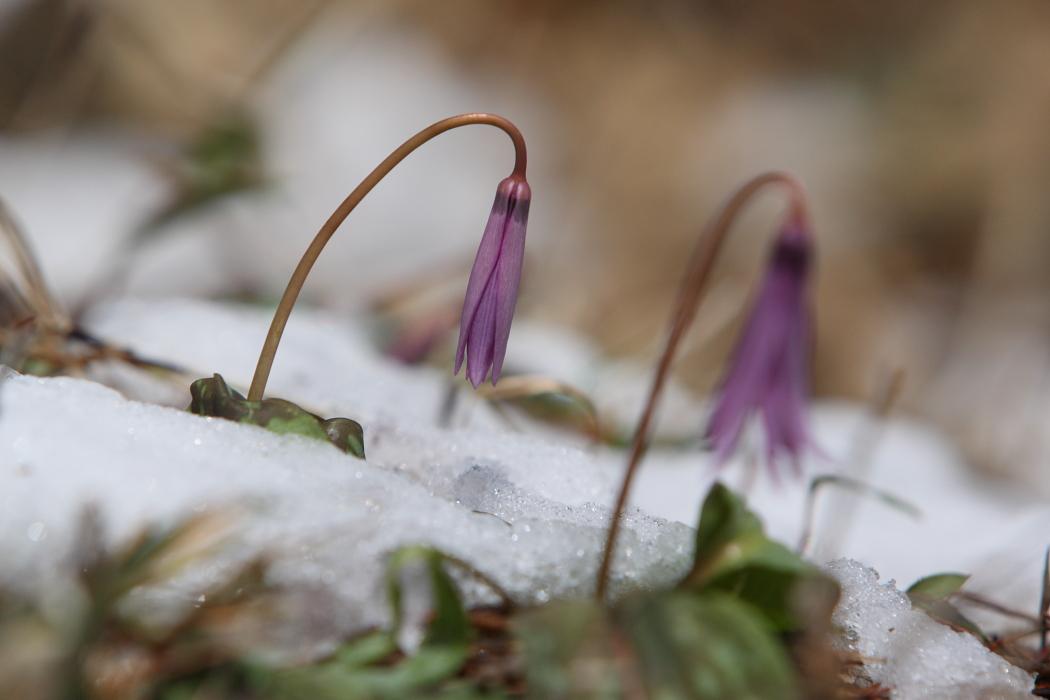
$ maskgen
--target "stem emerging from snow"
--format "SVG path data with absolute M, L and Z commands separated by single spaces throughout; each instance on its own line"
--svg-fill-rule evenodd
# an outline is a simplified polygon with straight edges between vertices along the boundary
M 712 269 L 733 222 L 744 205 L 761 189 L 769 184 L 777 183 L 787 187 L 790 194 L 791 216 L 801 222 L 807 219 L 802 187 L 793 177 L 783 172 L 770 172 L 758 176 L 747 182 L 731 196 L 717 216 L 704 231 L 691 257 L 675 303 L 664 348 L 656 369 L 643 411 L 635 430 L 625 474 L 612 514 L 596 582 L 596 598 L 603 601 L 606 595 L 615 548 L 633 480 L 647 448 L 649 435 L 657 404 L 665 386 L 677 347 L 693 321 Z
M 433 138 L 451 129 L 474 124 L 491 125 L 503 130 L 512 140 L 515 150 L 515 163 L 512 175 L 524 177 L 527 159 L 524 139 L 515 125 L 501 116 L 484 113 L 469 113 L 443 119 L 430 125 L 407 140 L 382 161 L 345 199 L 322 226 L 299 262 L 291 277 L 274 315 L 258 361 L 247 398 L 256 401 L 262 399 L 278 346 L 289 316 L 310 271 L 325 246 L 342 223 L 360 202 L 390 171 L 412 152 Z

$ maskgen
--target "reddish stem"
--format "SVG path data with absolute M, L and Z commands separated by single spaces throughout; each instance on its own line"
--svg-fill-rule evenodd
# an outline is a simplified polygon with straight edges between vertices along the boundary
M 425 128 L 406 141 L 382 161 L 346 198 L 335 210 L 317 233 L 295 269 L 276 310 L 258 361 L 247 398 L 254 401 L 262 399 L 278 346 L 289 316 L 310 271 L 325 246 L 342 223 L 360 202 L 387 174 L 412 152 L 433 138 L 451 129 L 474 124 L 492 125 L 502 130 L 512 139 L 515 150 L 515 164 L 511 176 L 524 179 L 527 161 L 525 140 L 515 125 L 504 117 L 485 113 L 469 113 L 443 119 Z
M 605 600 L 615 548 L 632 484 L 648 445 L 649 435 L 657 404 L 664 389 L 678 345 L 693 321 L 715 261 L 730 230 L 731 225 L 742 208 L 759 190 L 769 184 L 778 183 L 788 187 L 790 195 L 790 216 L 795 223 L 804 224 L 808 216 L 802 187 L 793 177 L 783 172 L 770 172 L 758 176 L 747 182 L 732 195 L 715 218 L 704 231 L 690 259 L 685 276 L 680 286 L 663 351 L 658 362 L 643 412 L 635 430 L 625 474 L 613 511 L 596 582 L 596 599 Z

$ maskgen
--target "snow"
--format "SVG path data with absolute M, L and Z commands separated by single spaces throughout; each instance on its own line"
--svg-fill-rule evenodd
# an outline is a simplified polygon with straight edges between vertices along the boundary
M 267 393 L 296 401 L 321 415 L 354 417 L 365 425 L 368 461 L 354 460 L 324 444 L 188 414 L 186 380 L 219 372 L 235 386 L 247 387 L 271 312 L 265 308 L 161 298 L 113 301 L 90 310 L 85 327 L 146 356 L 181 364 L 191 375 L 172 385 L 113 364 L 93 367 L 90 375 L 152 403 L 135 402 L 90 381 L 0 377 L 0 585 L 37 595 L 71 568 L 80 515 L 88 504 L 99 507 L 110 543 L 124 540 L 143 526 L 203 513 L 229 513 L 235 524 L 225 545 L 173 585 L 137 594 L 165 605 L 190 605 L 241 562 L 264 553 L 272 562 L 271 579 L 310 596 L 301 613 L 323 620 L 331 638 L 386 620 L 381 575 L 385 555 L 402 544 L 430 543 L 471 563 L 524 603 L 589 593 L 624 454 L 535 425 L 517 433 L 444 369 L 404 367 L 377 355 L 367 319 L 298 309 L 288 327 Z M 519 114 L 533 154 L 558 152 L 558 119 L 521 87 L 499 92 L 506 77 L 477 71 L 469 77 L 419 36 L 364 22 L 352 42 L 322 26 L 263 85 L 256 106 L 270 188 L 232 197 L 175 222 L 139 251 L 125 287 L 139 293 L 221 295 L 249 289 L 276 294 L 319 223 L 369 169 L 415 129 L 466 106 Z M 812 557 L 821 563 L 849 555 L 875 568 L 840 559 L 828 565 L 845 592 L 835 617 L 873 680 L 895 687 L 895 697 L 1021 697 L 1032 680 L 975 643 L 911 610 L 903 594 L 875 574 L 907 583 L 938 570 L 972 573 L 966 589 L 1021 609 L 1035 611 L 1050 510 L 1033 495 L 973 473 L 943 436 L 905 417 L 884 424 L 870 456 L 854 453 L 858 435 L 875 428 L 861 406 L 830 403 L 813 412 L 817 439 L 829 458 L 808 460 L 805 472 L 856 475 L 919 506 L 921 520 L 830 489 L 820 496 Z M 506 137 L 488 128 L 456 131 L 415 153 L 354 215 L 321 259 L 303 295 L 346 309 L 425 271 L 459 265 L 465 276 L 496 183 L 511 166 Z M 114 134 L 56 133 L 0 140 L 0 191 L 26 230 L 58 299 L 72 308 L 98 287 L 130 235 L 171 196 L 170 186 L 145 156 L 153 144 Z M 773 537 L 792 545 L 799 540 L 808 479 L 772 479 L 740 458 L 718 473 L 699 450 L 655 448 L 639 474 L 615 572 L 613 589 L 666 584 L 684 572 L 700 503 L 715 477 L 741 488 Z M 648 389 L 651 367 L 639 361 L 612 361 L 574 331 L 520 320 L 513 330 L 506 367 L 566 381 L 590 395 L 603 418 L 628 433 Z M 552 162 L 535 159 L 530 179 L 545 205 L 533 209 L 530 254 L 549 256 L 567 222 L 585 213 Z M 656 429 L 657 438 L 686 442 L 700 433 L 705 403 L 672 381 Z M 812 154 L 860 162 L 864 149 L 805 149 L 806 137 L 773 148 L 831 200 L 840 183 L 813 175 Z M 861 143 L 840 127 L 856 117 L 854 96 L 810 94 L 805 98 L 832 110 L 833 141 Z M 706 134 L 704 141 L 750 126 L 737 118 L 756 97 L 746 89 Z M 793 130 L 813 115 L 776 93 L 763 108 Z M 440 425 L 441 407 L 452 389 L 459 395 L 449 428 Z M 757 146 L 739 162 L 769 159 L 771 141 L 744 140 Z M 1010 622 L 967 609 L 978 622 L 1000 630 Z M 468 601 L 488 600 L 492 592 L 465 582 Z
M 520 601 L 541 602 L 557 596 L 582 596 L 591 590 L 607 519 L 608 479 L 594 478 L 598 467 L 581 451 L 532 438 L 458 431 L 366 429 L 367 463 L 345 455 L 326 444 L 124 399 L 114 391 L 84 380 L 9 376 L 0 388 L 0 561 L 0 583 L 29 594 L 68 570 L 80 514 L 87 503 L 99 508 L 111 542 L 125 539 L 147 524 L 172 521 L 198 513 L 234 512 L 237 525 L 229 544 L 174 589 L 155 599 L 177 605 L 189 604 L 238 564 L 264 552 L 273 559 L 272 581 L 296 589 L 318 589 L 333 597 L 327 609 L 336 635 L 383 622 L 386 616 L 382 578 L 385 555 L 400 545 L 428 543 L 475 565 Z M 633 512 L 627 522 L 616 579 L 617 588 L 668 584 L 686 572 L 691 546 L 690 528 Z M 468 601 L 489 600 L 492 594 L 478 586 L 467 586 Z
M 825 568 L 841 585 L 842 597 L 833 615 L 833 623 L 841 629 L 841 646 L 865 659 L 863 672 L 871 681 L 889 687 L 895 700 L 933 700 L 937 699 L 974 700 L 1028 698 L 1033 684 L 1033 677 L 987 649 L 972 635 L 954 630 L 913 609 L 907 597 L 891 583 L 880 584 L 878 573 L 853 560 L 838 560 Z
M 336 316 L 296 309 L 285 331 L 266 394 L 295 400 L 322 414 L 346 415 L 366 424 L 385 423 L 394 420 L 434 425 L 450 379 L 431 370 L 406 367 L 378 355 L 372 345 L 365 325 L 351 326 Z M 169 299 L 150 301 L 126 300 L 105 305 L 90 312 L 88 324 L 92 331 L 113 342 L 129 346 L 145 356 L 164 359 L 184 367 L 197 378 L 219 372 L 231 385 L 248 387 L 272 313 L 271 309 L 218 304 L 191 300 Z M 188 404 L 186 392 L 174 405 Z
M 273 582 L 307 594 L 313 640 L 323 628 L 329 640 L 387 619 L 381 577 L 386 554 L 404 544 L 428 543 L 470 563 L 524 603 L 589 593 L 625 454 L 537 425 L 518 433 L 444 370 L 399 365 L 377 353 L 367 321 L 302 308 L 290 320 L 267 393 L 294 400 L 321 414 L 353 417 L 365 425 L 368 461 L 355 460 L 327 445 L 129 399 L 90 381 L 11 376 L 0 389 L 0 584 L 33 593 L 68 569 L 79 515 L 88 503 L 100 508 L 111 543 L 127 538 L 148 523 L 169 522 L 198 513 L 231 513 L 236 525 L 224 547 L 168 587 L 138 593 L 154 607 L 189 605 L 237 565 L 259 554 L 269 557 Z M 819 497 L 812 553 L 817 562 L 852 555 L 892 578 L 908 582 L 943 569 L 971 572 L 967 588 L 1016 607 L 1035 610 L 1042 548 L 1050 510 L 1030 497 L 969 473 L 955 451 L 939 435 L 907 419 L 893 419 L 880 428 L 856 405 L 824 404 L 814 411 L 815 434 L 826 456 L 807 463 L 807 473 L 837 472 L 861 477 L 914 503 L 924 514 L 920 520 L 830 489 Z M 774 537 L 792 545 L 799 539 L 807 481 L 749 469 L 747 454 L 718 473 L 697 449 L 653 449 L 641 469 L 614 574 L 614 591 L 670 583 L 687 568 L 699 505 L 715 477 L 743 491 Z M 967 697 L 970 687 L 991 694 L 993 680 L 1012 693 L 1029 679 L 959 636 L 912 612 L 895 588 L 876 585 L 875 571 L 840 562 L 828 565 L 846 592 L 837 614 L 856 652 L 881 661 L 869 669 L 871 679 L 910 693 L 929 686 L 931 694 L 899 697 Z M 84 321 L 93 332 L 145 355 L 181 364 L 194 377 L 219 372 L 235 385 L 247 385 L 271 314 L 266 308 L 187 300 L 125 300 L 97 305 Z M 618 396 L 622 416 L 633 412 L 643 389 L 644 370 L 608 360 L 571 332 L 524 323 L 523 344 L 559 355 L 559 340 L 570 350 L 549 368 L 605 397 Z M 182 408 L 188 402 L 185 379 L 167 386 L 112 365 L 94 370 L 128 391 Z M 702 402 L 683 392 L 663 407 L 681 424 L 702 422 Z M 453 385 L 460 395 L 450 428 L 439 425 L 440 408 Z M 484 584 L 463 580 L 469 603 L 492 600 Z M 944 671 L 942 653 L 967 660 L 956 675 Z M 858 436 L 868 436 L 871 453 L 857 452 Z M 941 663 L 939 682 L 926 678 Z
M 1035 610 L 1039 599 L 1042 557 L 1050 521 L 1050 510 L 1036 495 L 974 473 L 941 435 L 911 419 L 894 418 L 878 429 L 862 406 L 823 402 L 813 412 L 815 435 L 827 458 L 813 457 L 805 466 L 807 476 L 834 472 L 861 478 L 915 505 L 922 513 L 918 520 L 869 499 L 859 499 L 830 485 L 818 494 L 811 555 L 819 563 L 845 556 L 859 559 L 889 577 L 908 583 L 940 570 L 972 573 L 967 589 L 1025 610 Z M 446 368 L 407 368 L 377 355 L 366 324 L 358 318 L 297 309 L 284 336 L 267 394 L 292 399 L 325 416 L 345 415 L 365 423 L 372 437 L 397 436 L 391 443 L 381 440 L 369 457 L 415 473 L 434 488 L 446 486 L 428 481 L 441 478 L 423 457 L 410 455 L 409 443 L 445 444 L 445 432 L 438 429 L 438 413 L 451 382 Z M 123 300 L 95 308 L 86 325 L 102 337 L 190 368 L 195 377 L 217 372 L 241 387 L 247 386 L 271 313 L 266 309 L 188 300 Z M 716 477 L 743 491 L 772 536 L 792 546 L 800 540 L 808 478 L 770 478 L 760 464 L 749 468 L 747 456 L 715 471 L 708 455 L 695 449 L 656 448 L 649 452 L 637 479 L 631 503 L 651 515 L 694 526 L 703 497 Z M 516 477 L 544 496 L 572 503 L 576 491 L 595 502 L 608 502 L 626 458 L 621 451 L 594 447 L 569 436 L 529 425 L 527 434 L 516 433 L 468 390 L 462 387 L 453 424 L 460 432 L 496 437 L 487 444 L 508 465 L 521 461 L 515 450 L 530 454 L 540 447 L 572 450 L 586 468 L 549 472 L 541 467 L 519 469 Z M 521 346 L 557 358 L 565 346 L 565 361 L 547 360 L 551 377 L 579 385 L 595 396 L 603 416 L 618 395 L 621 415 L 633 414 L 641 400 L 644 372 L 633 369 L 634 379 L 623 381 L 622 363 L 610 362 L 582 340 L 563 329 L 546 329 L 534 323 L 522 324 Z M 702 403 L 679 390 L 663 407 L 658 423 L 680 424 L 663 435 L 703 425 Z M 974 616 L 998 629 L 1013 622 L 974 611 Z M 523 357 L 515 364 L 529 371 L 549 371 L 542 360 L 527 366 Z M 180 386 L 169 403 L 183 408 L 189 401 Z M 874 447 L 868 456 L 857 452 L 856 444 L 867 441 Z M 512 354 L 520 341 L 517 323 L 509 340 Z M 761 455 L 762 437 L 752 434 L 752 452 Z

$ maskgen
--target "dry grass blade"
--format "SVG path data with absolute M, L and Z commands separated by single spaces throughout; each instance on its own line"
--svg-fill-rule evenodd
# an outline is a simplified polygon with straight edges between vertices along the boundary
M 960 591 L 951 596 L 956 599 L 962 600 L 998 613 L 1006 617 L 1017 619 L 1036 625 L 1039 623 L 1035 616 L 1009 607 L 983 597 L 977 594 L 966 591 Z
M 5 202 L 0 198 L 0 234 L 11 254 L 17 275 L 21 278 L 21 284 L 15 279 L 2 280 L 5 286 L 9 286 L 17 293 L 21 287 L 24 300 L 37 324 L 50 330 L 68 330 L 72 325 L 69 318 L 53 298 L 44 279 L 41 269 L 20 227 Z
M 125 363 L 143 370 L 161 372 L 172 375 L 184 374 L 182 370 L 168 363 L 144 358 L 129 350 L 112 346 L 78 327 L 53 297 L 46 283 L 41 269 L 21 228 L 4 201 L 0 198 L 0 253 L 6 248 L 6 254 L 0 254 L 0 363 L 24 371 L 26 362 L 33 361 L 37 364 L 36 372 L 78 374 L 93 362 L 110 360 Z
M 224 544 L 233 532 L 237 514 L 232 511 L 216 511 L 192 516 L 175 527 L 164 539 L 163 544 L 149 562 L 147 581 L 162 581 L 172 577 L 191 563 L 211 554 L 219 547 Z
M 566 383 L 546 377 L 533 375 L 522 375 L 502 378 L 497 386 L 485 386 L 477 388 L 477 394 L 487 401 L 517 405 L 524 408 L 523 403 L 548 397 L 558 399 L 558 408 L 564 411 L 569 411 L 582 421 L 582 429 L 588 436 L 599 440 L 603 433 L 597 410 L 589 397 L 579 390 Z M 532 414 L 539 418 L 564 425 L 565 420 L 559 420 L 557 416 L 545 416 L 546 411 L 532 410 Z
M 902 369 L 896 368 L 883 375 L 878 382 L 875 391 L 868 404 L 868 417 L 859 428 L 846 462 L 851 472 L 848 477 L 857 483 L 865 484 L 873 468 L 874 457 L 886 422 L 902 391 L 905 375 Z M 847 495 L 832 501 L 822 522 L 826 525 L 821 534 L 818 551 L 822 558 L 832 559 L 840 554 L 858 510 L 856 496 Z M 801 552 L 807 551 L 815 524 L 811 522 L 813 495 L 811 491 L 806 508 L 806 528 L 799 546 Z
M 878 501 L 914 518 L 921 518 L 921 512 L 916 506 L 893 494 L 877 488 L 857 479 L 839 475 L 821 475 L 811 479 L 807 495 L 804 510 L 804 525 L 797 549 L 800 555 L 805 555 L 811 542 L 814 527 L 816 495 L 822 487 L 830 485 L 849 490 Z

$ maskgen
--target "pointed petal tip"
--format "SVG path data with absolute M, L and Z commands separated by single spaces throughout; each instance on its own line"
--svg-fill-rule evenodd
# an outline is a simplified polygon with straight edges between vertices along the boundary
M 483 384 L 488 374 L 488 366 L 483 364 L 479 368 L 471 365 L 470 359 L 468 357 L 466 373 L 466 377 L 475 390 L 482 384 Z
M 458 345 L 458 346 L 454 361 L 453 376 L 458 375 L 462 367 L 464 358 L 465 342 L 461 340 Z

